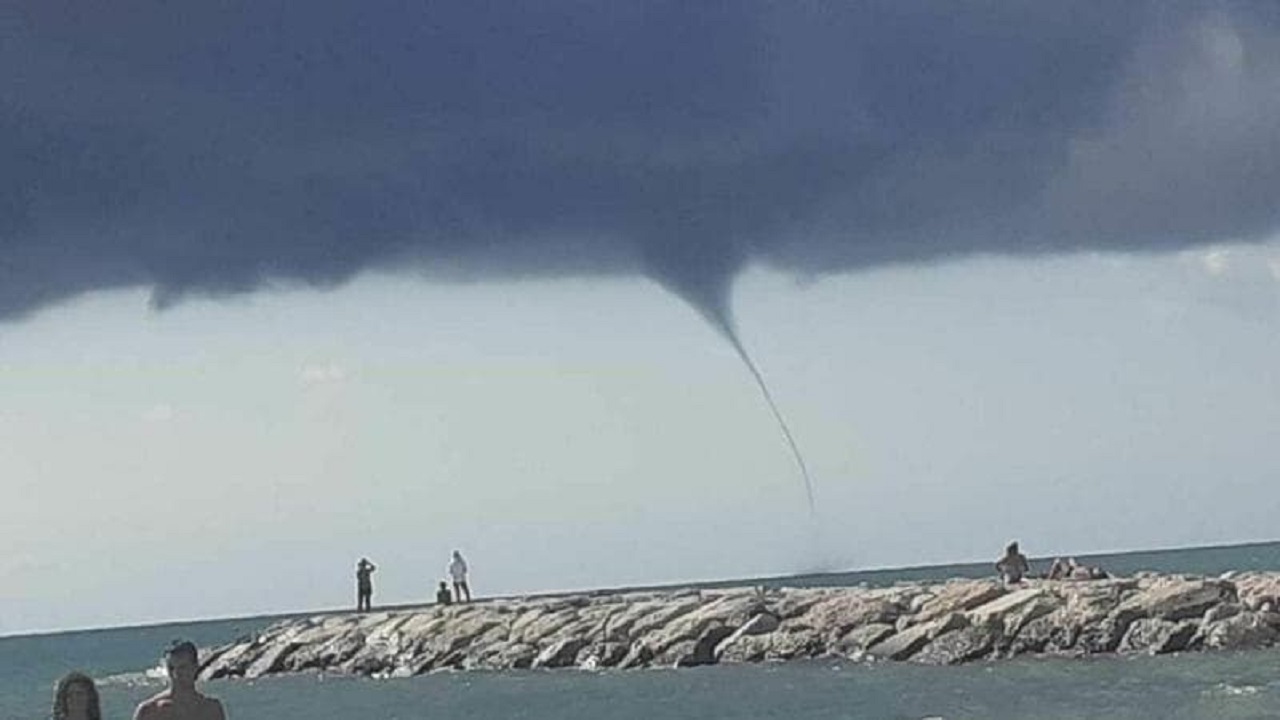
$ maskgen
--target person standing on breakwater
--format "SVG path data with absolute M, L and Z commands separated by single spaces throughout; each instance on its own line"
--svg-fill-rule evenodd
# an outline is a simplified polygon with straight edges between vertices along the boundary
M 1013 541 L 1006 547 L 1005 554 L 995 565 L 997 572 L 1001 574 L 1005 584 L 1019 584 L 1025 575 L 1030 574 L 1030 566 L 1026 557 L 1020 552 L 1018 541 Z
M 195 683 L 199 668 L 197 650 L 194 644 L 186 640 L 175 644 L 164 654 L 170 683 L 169 688 L 138 705 L 133 720 L 225 720 L 226 716 L 222 704 L 219 700 L 205 696 L 196 689 Z
M 458 602 L 471 602 L 471 593 L 468 583 L 468 567 L 459 550 L 453 550 L 452 557 L 447 569 L 453 584 L 453 599 Z
M 356 569 L 357 591 L 357 611 L 361 612 L 371 610 L 372 584 L 371 574 L 376 570 L 376 566 L 366 558 L 361 558 L 357 564 Z
M 436 596 L 436 603 L 440 605 L 452 605 L 452 596 L 444 580 L 441 580 L 438 585 Z
M 91 677 L 80 672 L 70 672 L 58 681 L 55 692 L 52 715 L 54 720 L 101 720 L 102 716 L 98 691 Z

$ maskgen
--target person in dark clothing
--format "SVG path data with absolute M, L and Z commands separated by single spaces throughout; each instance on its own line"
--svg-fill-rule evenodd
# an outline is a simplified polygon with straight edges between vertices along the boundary
M 1024 576 L 1028 575 L 1031 569 L 1028 560 L 1020 551 L 1018 543 L 1016 541 L 1009 544 L 1006 549 L 1005 554 L 995 565 L 996 570 L 1002 577 L 1006 585 L 1012 585 L 1021 583 Z
M 439 583 L 436 595 L 436 603 L 442 605 L 452 605 L 452 596 L 447 586 L 446 582 L 442 580 Z
M 366 558 L 361 558 L 356 567 L 357 591 L 357 611 L 359 612 L 371 610 L 372 584 L 371 576 L 377 567 Z

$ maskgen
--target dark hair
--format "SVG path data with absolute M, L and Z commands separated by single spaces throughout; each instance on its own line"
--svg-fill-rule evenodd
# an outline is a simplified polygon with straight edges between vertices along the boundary
M 169 647 L 165 653 L 166 660 L 171 661 L 175 656 L 184 655 L 189 656 L 193 663 L 198 663 L 198 652 L 196 646 L 190 641 L 182 640 L 184 641 L 176 641 Z
M 1006 551 L 1007 554 L 1013 554 L 1019 552 L 1019 544 L 1017 541 L 1013 541 L 1007 546 Z
M 89 720 L 101 720 L 101 711 L 99 695 L 94 681 L 87 675 L 81 672 L 75 671 L 67 674 L 60 679 L 56 686 L 53 707 L 53 720 L 64 720 L 68 716 L 67 695 L 73 685 L 81 685 L 88 690 L 89 698 Z

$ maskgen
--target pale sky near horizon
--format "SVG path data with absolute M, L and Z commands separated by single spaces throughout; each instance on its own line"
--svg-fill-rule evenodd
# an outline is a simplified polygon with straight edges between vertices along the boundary
M 733 300 L 743 339 L 760 365 L 811 466 L 820 512 L 811 522 L 797 472 L 757 390 L 731 348 L 689 307 L 647 280 L 573 280 L 462 284 L 431 283 L 406 275 L 371 274 L 335 290 L 282 289 L 224 300 L 192 300 L 157 313 L 141 289 L 89 294 L 0 327 L 0 475 L 10 490 L 0 510 L 0 633 L 344 606 L 351 601 L 354 561 L 363 554 L 375 560 L 378 602 L 426 599 L 454 546 L 469 556 L 478 593 L 488 594 L 983 559 L 1015 537 L 1034 555 L 1271 539 L 1280 499 L 1280 375 L 1280 242 L 1159 254 L 1086 254 L 1018 260 L 987 258 L 832 276 L 807 282 L 761 267 L 738 280 Z

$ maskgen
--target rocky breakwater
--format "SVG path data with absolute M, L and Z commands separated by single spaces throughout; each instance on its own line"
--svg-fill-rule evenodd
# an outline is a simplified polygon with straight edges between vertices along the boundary
M 955 580 L 934 584 L 906 583 L 884 588 L 755 588 L 579 595 L 540 599 L 510 599 L 365 614 L 330 615 L 283 621 L 255 635 L 204 652 L 203 679 L 317 671 L 362 675 L 407 676 L 445 669 L 575 668 L 686 666 L 833 657 L 947 664 L 1028 654 L 1079 655 L 1260 648 L 1280 641 L 1280 573 L 1250 573 L 1216 578 L 1147 575 L 1095 581 L 1031 581 L 1021 588 L 1006 588 L 992 580 Z

